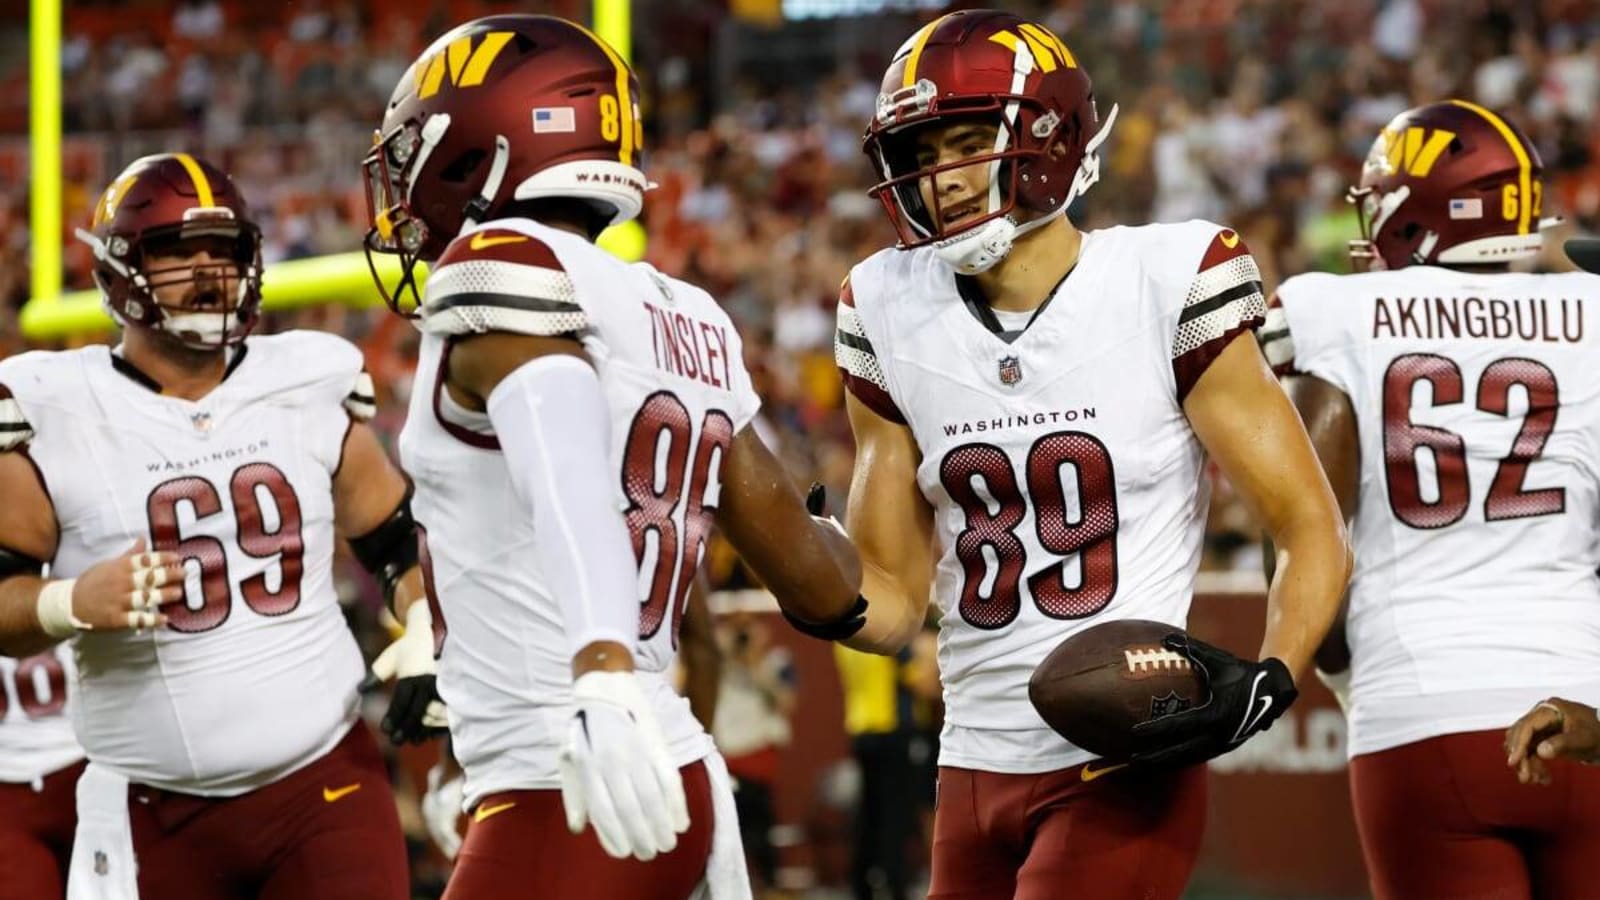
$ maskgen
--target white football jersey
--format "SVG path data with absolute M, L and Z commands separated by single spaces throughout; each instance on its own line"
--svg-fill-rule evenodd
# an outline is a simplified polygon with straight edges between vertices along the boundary
M 69 766 L 85 757 L 74 735 L 68 708 L 73 670 L 70 651 L 64 643 L 49 650 L 21 660 L 0 656 L 0 783 L 30 783 Z
M 625 514 L 639 563 L 640 637 L 635 656 L 676 764 L 687 765 L 713 752 L 711 742 L 668 677 L 690 585 L 701 558 L 720 490 L 720 464 L 732 437 L 752 419 L 759 405 L 744 366 L 740 339 L 725 313 L 704 291 L 639 264 L 626 264 L 581 238 L 523 218 L 491 222 L 457 238 L 430 273 L 421 320 L 424 334 L 408 417 L 400 442 L 403 464 L 415 481 L 414 515 L 424 530 L 440 651 L 438 687 L 449 708 L 453 748 L 465 771 L 467 807 L 488 793 L 559 787 L 558 755 L 570 722 L 571 652 L 559 604 L 538 571 L 532 513 L 517 495 L 487 414 L 469 411 L 453 400 L 441 377 L 455 336 L 490 330 L 537 335 L 578 334 L 598 374 L 611 417 L 612 449 L 606 464 L 616 475 L 616 505 Z
M 1029 702 L 1027 684 L 1036 665 L 1069 635 L 1109 620 L 1138 618 L 1184 626 L 1200 557 L 1210 489 L 1202 471 L 1205 455 L 1181 407 L 1202 372 L 1230 341 L 1259 322 L 1265 306 L 1254 261 L 1235 232 L 1196 220 L 1185 224 L 1117 228 L 1084 233 L 1080 260 L 1021 334 L 1009 342 L 980 320 L 992 313 L 931 249 L 882 251 L 855 267 L 842 293 L 836 356 L 850 391 L 881 415 L 910 426 L 921 452 L 917 484 L 932 507 L 941 546 L 933 597 L 943 614 L 938 645 L 947 709 L 940 764 L 988 771 L 1032 774 L 1059 769 L 1092 758 L 1048 729 Z
M 68 578 L 129 549 L 137 538 L 186 558 L 186 602 L 167 608 L 169 626 L 155 631 L 85 632 L 73 640 L 78 672 L 72 719 L 89 758 L 137 782 L 184 793 L 227 796 L 261 787 L 316 759 L 334 746 L 354 723 L 363 662 L 337 603 L 331 572 L 334 545 L 332 484 L 353 410 L 371 410 L 371 390 L 358 349 L 332 334 L 294 332 L 248 339 L 222 384 L 198 402 L 162 395 L 156 385 L 103 345 L 58 353 L 31 352 L 0 362 L 1 416 L 26 421 L 28 451 L 50 495 L 61 535 L 51 574 Z
M 1357 419 L 1361 460 L 1359 503 L 1352 536 L 1356 563 L 1349 589 L 1348 638 L 1353 655 L 1349 750 L 1354 756 L 1445 734 L 1503 728 L 1552 692 L 1591 704 L 1600 702 L 1600 539 L 1600 366 L 1600 279 L 1592 275 L 1477 274 L 1420 266 L 1354 275 L 1308 274 L 1282 284 L 1261 337 L 1275 368 L 1317 376 L 1347 394 Z

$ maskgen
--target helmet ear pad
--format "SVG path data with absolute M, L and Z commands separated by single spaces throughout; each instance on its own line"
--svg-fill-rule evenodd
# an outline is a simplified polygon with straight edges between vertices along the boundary
M 1050 133 L 1041 151 L 1018 160 L 1017 201 L 1019 206 L 1035 212 L 1054 212 L 1064 184 L 1069 184 L 1082 159 L 1082 148 L 1085 144 L 1081 118 L 1075 113 L 1058 121 Z M 1041 116 L 1037 110 L 1019 111 L 1018 131 L 1049 124 L 1049 119 L 1057 114 L 1048 111 Z

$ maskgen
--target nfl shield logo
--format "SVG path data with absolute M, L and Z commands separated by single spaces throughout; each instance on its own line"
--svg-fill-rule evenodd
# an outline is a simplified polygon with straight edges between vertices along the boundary
M 209 412 L 202 411 L 191 414 L 191 421 L 194 428 L 201 433 L 208 433 L 212 430 L 213 424 L 213 419 Z
M 1022 379 L 1022 373 L 1019 357 L 1015 356 L 1007 356 L 1000 359 L 998 365 L 999 380 L 1005 385 L 1013 385 Z
M 109 862 L 106 853 L 102 851 L 96 850 L 93 857 L 93 869 L 96 875 L 103 876 L 107 875 L 109 871 Z

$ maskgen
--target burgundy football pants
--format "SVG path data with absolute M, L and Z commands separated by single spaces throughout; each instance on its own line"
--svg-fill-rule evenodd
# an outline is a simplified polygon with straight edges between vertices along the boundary
M 1194 766 L 1160 773 L 1104 769 L 1096 763 L 1038 775 L 999 774 L 941 766 L 934 829 L 932 883 L 928 900 L 1175 900 L 1183 893 L 1197 857 L 1206 818 L 1206 767 Z
M 1514 771 L 1506 766 L 1502 729 L 1442 736 L 1354 758 L 1350 765 L 1350 779 L 1363 851 L 1375 896 L 1381 900 L 1448 898 L 1455 900 L 1526 900 L 1531 897 L 1578 900 L 1600 896 L 1596 874 L 1600 861 L 1600 769 L 1560 760 L 1551 764 L 1552 785 L 1519 785 Z
M 274 783 L 233 798 L 206 798 L 133 785 L 130 789 L 130 816 L 142 897 L 187 900 L 410 900 L 409 877 L 405 846 L 387 771 L 369 727 L 360 722 L 324 757 Z
M 0 783 L 0 900 L 58 900 L 65 895 L 66 875 L 70 859 L 76 821 L 75 786 L 86 764 L 81 761 L 43 778 L 42 790 L 36 792 L 31 784 Z
M 691 823 L 673 850 L 646 863 L 633 858 L 618 860 L 606 854 L 591 827 L 574 836 L 568 829 L 559 790 L 511 791 L 486 796 L 475 806 L 444 900 L 686 900 L 705 876 L 715 824 L 709 778 L 703 762 L 696 762 L 681 769 Z

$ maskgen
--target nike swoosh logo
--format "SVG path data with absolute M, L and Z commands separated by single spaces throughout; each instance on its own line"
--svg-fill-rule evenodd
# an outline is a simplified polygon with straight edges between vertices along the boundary
M 1273 701 L 1270 696 L 1257 697 L 1261 706 L 1253 714 L 1247 713 L 1246 717 L 1233 738 L 1234 743 L 1239 742 L 1245 735 L 1249 734 L 1254 725 L 1271 710 Z M 1251 692 L 1253 697 L 1268 673 L 1260 671 L 1253 682 Z
M 469 244 L 470 248 L 475 251 L 481 251 L 491 247 L 506 244 L 530 241 L 527 236 L 518 235 L 491 237 L 482 232 L 477 232 L 472 237 Z
M 1224 231 L 1218 237 L 1225 248 L 1232 249 L 1238 245 L 1240 239 L 1236 232 Z M 473 248 L 476 249 L 476 244 Z
M 332 789 L 325 786 L 323 789 L 323 797 L 326 803 L 331 803 L 336 802 L 344 797 L 357 791 L 362 787 L 359 782 L 335 789 Z
M 1091 769 L 1091 764 L 1087 763 L 1080 768 L 1080 775 L 1082 782 L 1090 782 L 1103 776 L 1117 771 L 1126 768 L 1128 764 L 1117 764 L 1111 765 L 1098 769 Z
M 474 812 L 473 821 L 476 823 L 480 823 L 491 817 L 516 806 L 516 801 L 511 801 L 493 806 L 481 806 Z

